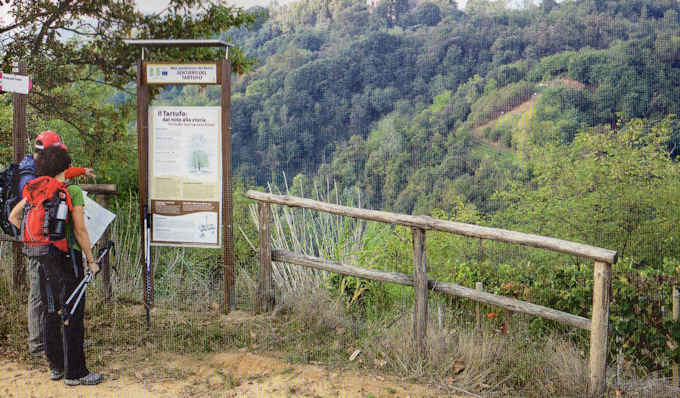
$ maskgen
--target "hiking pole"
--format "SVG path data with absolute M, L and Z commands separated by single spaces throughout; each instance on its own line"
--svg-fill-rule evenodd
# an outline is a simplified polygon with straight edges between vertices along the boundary
M 143 233 L 144 243 L 144 252 L 145 270 L 146 276 L 145 281 L 145 304 L 146 316 L 147 330 L 150 330 L 150 321 L 151 291 L 151 280 L 152 276 L 151 271 L 151 257 L 150 250 L 151 252 L 150 244 L 151 234 L 150 215 L 147 206 L 144 206 L 144 229 Z
M 80 291 L 86 283 L 89 283 L 88 279 L 87 281 L 89 275 L 86 275 L 72 293 L 63 305 L 63 309 L 58 312 L 63 317 L 66 312 L 66 308 L 67 306 L 71 301 Z M 66 318 L 63 319 L 66 320 Z
M 63 309 L 59 312 L 62 316 L 65 326 L 68 326 L 70 318 L 73 316 L 85 292 L 87 287 L 94 277 L 91 271 L 88 272 L 63 305 Z M 113 242 L 109 241 L 105 247 L 100 250 L 99 256 L 96 261 L 98 265 L 104 257 L 113 247 Z M 67 309 L 68 305 L 77 294 L 77 300 L 73 303 L 70 313 Z
M 64 326 L 68 326 L 70 318 L 73 316 L 85 292 L 88 285 L 94 276 L 92 274 L 89 270 L 88 272 L 81 282 L 79 286 L 74 291 L 67 302 L 65 303 L 64 308 L 65 308 L 75 295 L 77 293 L 79 293 L 77 298 L 75 302 L 72 307 L 70 312 L 65 312 L 61 315 L 64 319 Z

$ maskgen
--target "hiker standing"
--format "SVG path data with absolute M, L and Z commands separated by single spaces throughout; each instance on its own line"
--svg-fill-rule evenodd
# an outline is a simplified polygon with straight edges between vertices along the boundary
M 39 177 L 26 183 L 23 192 L 24 197 L 11 212 L 10 217 L 12 224 L 21 229 L 25 254 L 37 257 L 39 265 L 40 286 L 45 325 L 43 330 L 46 356 L 49 362 L 51 380 L 64 378 L 67 385 L 93 385 L 101 382 L 102 376 L 86 369 L 84 347 L 84 315 L 85 301 L 83 297 L 67 325 L 60 315 L 60 310 L 64 312 L 63 303 L 85 276 L 85 268 L 95 276 L 100 270 L 90 248 L 90 240 L 84 219 L 84 195 L 82 189 L 75 185 L 64 185 L 65 172 L 70 165 L 71 159 L 64 144 L 45 146 L 34 162 Z M 62 235 L 57 234 L 55 225 L 59 222 L 65 223 Z M 47 207 L 58 200 L 56 217 Z M 83 267 L 82 253 L 87 258 L 87 268 Z M 62 206 L 69 210 L 61 213 Z
M 38 272 L 39 261 L 34 257 L 28 257 L 29 290 L 27 316 L 28 322 L 28 339 L 29 353 L 35 356 L 40 356 L 44 351 L 43 333 L 44 321 L 40 296 L 40 280 Z M 35 164 L 35 160 L 39 157 L 41 152 L 47 147 L 63 145 L 61 138 L 58 134 L 52 131 L 43 131 L 36 137 L 34 147 L 34 155 L 27 154 L 19 165 L 20 175 L 18 183 L 18 189 L 19 195 L 21 195 L 25 184 L 36 177 Z M 66 179 L 70 179 L 83 175 L 94 177 L 92 169 L 86 168 L 68 168 L 65 174 Z

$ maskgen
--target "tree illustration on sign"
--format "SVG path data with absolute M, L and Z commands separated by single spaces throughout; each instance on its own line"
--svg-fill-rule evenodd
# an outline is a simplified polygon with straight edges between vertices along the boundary
M 207 152 L 204 148 L 207 146 L 207 141 L 204 136 L 200 135 L 194 135 L 191 140 L 192 148 L 191 153 L 189 159 L 189 168 L 192 173 L 200 173 L 206 170 L 209 166 L 209 157 Z
M 205 169 L 209 166 L 208 154 L 202 150 L 193 150 L 191 154 L 191 160 L 190 158 L 192 172 L 200 172 Z

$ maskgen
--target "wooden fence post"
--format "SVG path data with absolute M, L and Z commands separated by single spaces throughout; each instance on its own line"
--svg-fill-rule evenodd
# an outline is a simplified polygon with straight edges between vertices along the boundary
M 265 202 L 258 202 L 259 222 L 259 262 L 258 283 L 256 303 L 256 312 L 267 312 L 273 309 L 274 303 L 274 298 L 272 272 L 271 245 L 270 238 L 270 204 Z
M 425 343 L 427 327 L 427 316 L 428 282 L 426 266 L 425 241 L 425 230 L 418 228 L 412 228 L 414 252 L 414 292 L 415 298 L 414 321 L 414 333 L 415 343 L 419 353 L 424 355 L 426 351 L 426 343 Z
M 101 287 L 101 291 L 106 302 L 110 302 L 112 296 L 111 275 L 110 270 L 111 256 L 110 252 L 103 257 L 101 264 L 101 271 L 102 275 L 101 279 L 102 283 Z M 109 198 L 107 194 L 99 194 L 94 196 L 98 203 L 108 210 L 109 207 Z M 104 243 L 108 242 L 111 237 L 111 229 L 108 227 L 100 241 Z
M 591 327 L 590 348 L 590 395 L 597 397 L 602 396 L 606 390 L 606 380 L 608 325 L 610 297 L 611 271 L 611 264 L 595 261 L 594 266 L 593 295 L 593 303 Z
M 481 308 L 480 303 L 478 300 L 476 303 L 476 330 L 479 331 L 481 330 Z M 483 283 L 481 282 L 476 282 L 476 290 L 479 291 L 483 291 Z
M 674 322 L 678 322 L 680 315 L 680 293 L 677 286 L 673 286 L 672 299 L 672 309 L 673 313 L 672 314 L 672 318 Z M 673 379 L 672 377 L 673 387 L 678 387 L 680 378 L 678 368 L 678 364 L 674 362 L 673 364 L 672 371 Z M 678 344 L 679 342 L 674 341 L 673 344 Z

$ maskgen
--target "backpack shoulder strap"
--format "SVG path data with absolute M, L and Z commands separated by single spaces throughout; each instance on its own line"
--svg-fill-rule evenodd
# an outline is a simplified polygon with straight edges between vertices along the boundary
M 69 191 L 68 192 L 68 188 L 71 184 L 63 182 L 61 187 L 60 190 L 64 192 L 66 196 L 66 199 L 69 211 L 70 213 L 73 209 L 73 207 Z
M 19 176 L 26 175 L 35 175 L 36 173 L 36 172 L 35 168 L 31 167 L 24 167 L 26 168 L 17 167 Z

